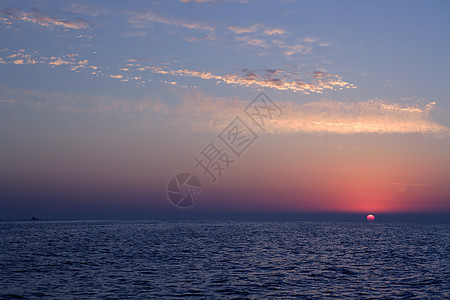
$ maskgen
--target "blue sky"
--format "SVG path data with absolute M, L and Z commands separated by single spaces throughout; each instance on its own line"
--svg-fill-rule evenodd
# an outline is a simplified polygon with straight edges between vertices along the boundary
M 3 61 L 20 63 L 22 55 L 27 55 L 39 65 L 32 70 L 27 70 L 30 76 L 50 67 L 67 71 L 83 61 L 88 62 L 78 68 L 79 76 L 69 79 L 83 84 L 83 88 L 98 92 L 114 78 L 122 82 L 121 91 L 144 84 L 154 92 L 166 94 L 167 87 L 161 86 L 176 82 L 179 86 L 200 87 L 206 91 L 232 96 L 223 86 L 241 87 L 246 83 L 239 80 L 254 72 L 259 78 L 267 74 L 266 70 L 284 71 L 273 78 L 290 77 L 289 83 L 296 79 L 309 84 L 314 73 L 318 71 L 335 76 L 345 89 L 334 97 L 344 100 L 359 101 L 374 99 L 400 101 L 404 98 L 438 102 L 444 109 L 448 90 L 445 83 L 449 65 L 447 54 L 449 39 L 444 33 L 449 26 L 447 2 L 382 1 L 370 2 L 347 1 L 337 2 L 284 1 L 253 2 L 249 1 L 163 2 L 98 2 L 12 2 L 4 1 L 2 19 Z M 204 80 L 195 75 L 191 71 L 222 77 L 229 75 L 240 76 L 229 84 L 221 84 L 218 88 L 216 79 Z M 294 85 L 286 90 L 282 97 L 301 102 L 304 89 Z M 186 76 L 161 76 L 158 71 L 175 71 L 186 69 Z M 3 66 L 8 73 L 24 75 L 16 66 Z M 17 85 L 24 82 L 5 75 L 4 82 Z M 54 91 L 55 85 L 39 83 L 39 87 Z M 138 97 L 146 93 L 139 88 L 133 94 Z M 254 90 L 265 86 L 257 83 L 249 86 Z M 31 78 L 25 82 L 28 87 L 34 86 Z M 330 95 L 331 89 L 325 89 L 320 92 Z M 22 54 L 16 59 L 7 57 L 15 54 Z M 139 67 L 149 68 L 138 72 Z
M 448 83 L 450 38 L 450 3 L 443 1 L 175 1 L 1 1 L 0 6 L 0 131 L 3 192 L 9 198 L 3 202 L 5 215 L 16 213 L 14 199 L 30 197 L 19 186 L 39 186 L 42 179 L 46 182 L 45 190 L 66 185 L 74 190 L 73 182 L 96 190 L 94 199 L 110 186 L 136 191 L 141 199 L 155 191 L 154 200 L 137 204 L 148 208 L 165 207 L 167 199 L 160 199 L 170 174 L 185 169 L 195 170 L 190 157 L 210 138 L 214 137 L 261 91 L 265 91 L 283 110 L 283 118 L 274 120 L 266 134 L 267 139 L 276 139 L 289 154 L 280 164 L 291 165 L 290 161 L 299 159 L 293 150 L 306 145 L 322 149 L 351 152 L 368 144 L 367 140 L 376 140 L 367 153 L 375 151 L 377 159 L 390 154 L 391 159 L 411 148 L 415 172 L 429 174 L 428 178 L 441 178 L 450 174 L 449 165 L 450 87 Z M 435 188 L 436 207 L 448 207 L 448 180 L 442 179 Z M 408 187 L 420 187 L 425 179 L 418 175 L 412 179 L 399 178 L 386 181 Z M 242 178 L 239 172 L 258 173 L 255 162 L 232 176 Z M 44 199 L 62 197 L 42 195 L 43 207 L 51 207 L 55 201 Z M 431 154 L 436 157 L 432 167 L 421 167 Z M 324 165 L 317 168 L 325 178 L 330 174 Z M 347 166 L 357 164 L 348 152 Z M 387 165 L 380 178 L 392 174 Z M 232 179 L 229 186 L 213 186 L 212 190 L 230 188 Z M 323 157 L 340 159 L 327 152 Z M 413 192 L 423 198 L 428 192 Z M 425 142 L 430 147 L 418 151 Z M 373 160 L 373 154 L 367 154 L 366 160 Z M 367 184 L 374 179 L 367 174 Z M 301 200 L 295 209 L 302 210 Z M 311 160 L 324 160 L 312 155 Z M 272 151 L 261 149 L 261 154 Z

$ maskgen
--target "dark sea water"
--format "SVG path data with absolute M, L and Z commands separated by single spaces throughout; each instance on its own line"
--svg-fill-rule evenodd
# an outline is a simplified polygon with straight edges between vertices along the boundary
M 178 298 L 267 299 L 351 297 L 360 299 L 369 298 L 449 298 L 450 230 L 449 224 L 411 224 L 348 222 L 279 222 L 201 221 L 38 221 L 34 222 L 0 222 L 0 298 L 42 298 L 65 299 L 102 298 L 115 299 Z

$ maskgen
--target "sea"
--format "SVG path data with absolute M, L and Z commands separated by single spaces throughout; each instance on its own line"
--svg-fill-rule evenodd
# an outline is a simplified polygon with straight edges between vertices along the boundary
M 144 221 L 128 220 L 84 221 L 16 221 L 0 222 L 0 299 L 321 299 L 326 298 L 385 299 L 450 299 L 450 224 L 410 223 L 290 221 L 194 220 L 185 221 L 179 220 Z

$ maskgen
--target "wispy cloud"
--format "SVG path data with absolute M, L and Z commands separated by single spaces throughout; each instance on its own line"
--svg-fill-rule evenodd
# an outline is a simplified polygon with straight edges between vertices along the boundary
M 305 37 L 301 39 L 298 38 L 294 39 L 289 39 L 290 34 L 284 28 L 270 28 L 261 24 L 255 24 L 249 27 L 229 26 L 228 29 L 234 33 L 236 41 L 249 46 L 268 49 L 280 49 L 285 56 L 291 56 L 297 54 L 305 55 L 310 54 L 314 47 L 328 46 L 328 44 L 319 41 L 319 39 L 314 37 Z
M 312 75 L 313 78 L 325 78 L 333 75 L 331 74 L 330 74 L 320 71 L 314 71 Z
M 327 100 L 329 101 L 315 102 L 303 104 L 288 102 L 281 104 L 285 112 L 285 119 L 274 120 L 273 125 L 275 129 L 285 133 L 292 132 L 304 132 L 319 133 L 324 132 L 340 134 L 373 133 L 413 133 L 428 134 L 449 133 L 449 128 L 434 122 L 429 119 L 429 114 L 436 102 L 431 102 L 423 107 L 416 105 L 408 105 L 396 103 L 392 103 L 375 100 L 371 100 L 352 103 Z
M 17 50 L 11 50 L 7 49 L 6 51 L 0 51 L 0 55 L 4 55 L 4 57 L 0 57 L 0 63 L 6 64 L 27 65 L 34 64 L 38 64 L 47 65 L 53 67 L 64 67 L 71 71 L 77 72 L 78 73 L 82 71 L 91 75 L 96 76 L 104 75 L 101 67 L 92 64 L 86 59 L 80 59 L 78 54 L 74 53 L 56 56 L 46 57 L 39 54 L 38 51 L 27 52 L 23 49 Z
M 116 98 L 101 96 L 92 96 L 88 97 L 85 95 L 57 93 L 47 93 L 35 90 L 18 90 L 9 89 L 5 90 L 0 90 L 0 93 L 9 98 L 6 100 L 2 100 L 3 105 L 26 105 L 38 110 L 49 110 L 72 113 L 104 114 L 119 113 L 145 113 L 150 112 L 165 115 L 169 114 L 169 108 L 158 98 L 147 98 L 134 100 L 123 98 Z
M 317 39 L 312 37 L 305 37 L 303 40 L 304 42 L 309 43 L 313 43 L 317 42 Z
M 0 16 L 0 22 L 6 25 L 12 25 L 12 23 L 7 19 L 9 18 L 5 18 Z M 5 14 L 4 12 L 1 13 Z
M 429 119 L 430 112 L 435 106 L 434 101 L 424 105 L 410 105 L 375 100 L 371 100 L 351 103 L 339 101 L 326 100 L 322 101 L 299 104 L 292 101 L 276 101 L 283 111 L 283 116 L 273 120 L 268 125 L 267 132 L 274 134 L 304 133 L 319 134 L 327 133 L 334 134 L 359 134 L 364 133 L 391 134 L 395 133 L 404 134 L 431 134 L 445 136 L 449 136 L 450 129 Z M 223 129 L 224 124 L 228 122 L 241 113 L 247 102 L 242 100 L 207 96 L 200 93 L 195 93 L 183 96 L 179 105 L 171 113 L 177 116 L 178 124 L 202 131 L 207 130 L 217 131 Z
M 2 103 L 13 103 L 17 101 L 13 99 L 3 99 L 1 100 L 0 101 Z
M 435 108 L 435 101 L 424 104 L 398 103 L 376 100 L 371 100 L 356 102 L 350 102 L 326 100 L 306 103 L 301 104 L 293 101 L 274 99 L 277 104 L 283 111 L 283 115 L 269 122 L 266 128 L 266 132 L 272 134 L 292 134 L 297 133 L 320 134 L 343 134 L 343 135 L 368 133 L 377 134 L 427 134 L 442 137 L 450 137 L 450 128 L 430 120 L 430 112 Z M 44 109 L 73 113 L 105 114 L 118 113 L 154 113 L 163 115 L 168 122 L 176 126 L 198 131 L 219 131 L 236 116 L 241 115 L 244 119 L 243 109 L 249 102 L 238 98 L 218 97 L 196 92 L 186 93 L 181 95 L 177 104 L 167 105 L 158 98 L 147 97 L 142 99 L 113 98 L 102 96 L 94 96 L 88 97 L 84 95 L 55 93 L 46 93 L 34 90 L 24 90 L 0 89 L 0 105 L 27 105 L 39 110 Z M 167 84 L 175 84 L 174 81 Z
M 80 3 L 70 3 L 70 5 L 64 9 L 72 13 L 86 15 L 95 17 L 101 15 L 106 15 L 110 14 L 110 11 L 104 7 L 93 6 L 91 5 L 87 6 Z
M 49 57 L 41 56 L 36 50 L 28 54 L 24 49 L 16 50 L 11 50 L 7 49 L 9 50 L 3 52 L 6 57 L 0 57 L 0 60 L 7 64 L 9 63 L 18 64 L 47 64 L 51 66 L 69 65 L 71 70 L 75 70 L 79 68 L 86 68 L 95 70 L 99 68 L 89 64 L 88 60 L 80 60 L 78 57 L 79 55 L 75 53 Z
M 300 43 L 292 45 L 280 40 L 274 40 L 273 43 L 278 47 L 284 50 L 283 54 L 289 56 L 297 53 L 302 54 L 308 54 L 312 51 L 312 47 L 301 44 Z
M 175 68 L 169 67 L 169 64 L 146 65 L 149 61 L 138 61 L 134 59 L 129 59 L 125 65 L 119 66 L 115 69 L 101 67 L 93 65 L 86 59 L 80 58 L 78 54 L 68 54 L 57 56 L 46 57 L 42 56 L 36 51 L 29 53 L 22 49 L 18 50 L 11 50 L 7 49 L 0 52 L 0 64 L 15 64 L 19 65 L 32 64 L 44 64 L 53 67 L 66 67 L 68 70 L 78 72 L 84 71 L 94 76 L 100 76 L 119 80 L 125 82 L 135 82 L 141 84 L 151 81 L 151 78 L 145 76 L 140 72 L 149 71 L 156 74 L 163 74 L 173 76 L 190 77 L 199 78 L 207 80 L 214 80 L 219 83 L 250 87 L 271 88 L 279 90 L 289 90 L 295 92 L 300 92 L 305 94 L 316 93 L 320 94 L 326 91 L 339 90 L 351 88 L 357 88 L 354 84 L 344 81 L 339 75 L 318 71 L 311 73 L 302 74 L 296 66 L 286 66 L 282 69 L 275 69 L 251 70 L 245 69 L 238 73 L 233 73 L 217 74 L 206 71 L 201 71 L 185 68 Z
M 151 81 L 151 79 L 143 80 L 142 77 L 131 74 L 126 75 L 124 74 L 118 74 L 120 71 L 125 72 L 129 70 L 129 68 L 123 67 L 115 71 L 111 70 L 106 73 L 103 71 L 111 68 L 107 67 L 105 68 L 91 64 L 89 60 L 80 58 L 79 55 L 75 53 L 49 57 L 41 56 L 37 51 L 27 52 L 23 49 L 18 50 L 2 49 L 0 52 L 0 64 L 10 64 L 23 65 L 38 64 L 47 65 L 53 67 L 64 67 L 71 71 L 78 72 L 84 72 L 92 76 L 99 76 L 116 79 L 125 82 L 132 81 L 138 83 L 142 83 Z
M 248 45 L 256 47 L 269 48 L 271 47 L 266 41 L 260 38 L 256 38 L 248 36 L 236 36 L 235 39 L 237 41 L 242 42 Z
M 203 23 L 197 22 L 191 22 L 178 19 L 172 17 L 170 18 L 161 16 L 156 14 L 152 12 L 145 13 L 130 13 L 131 16 L 128 20 L 129 22 L 137 27 L 143 27 L 146 25 L 142 22 L 149 21 L 169 25 L 177 26 L 190 29 L 208 31 L 214 31 L 215 29 L 214 27 Z
M 270 35 L 268 36 L 275 35 L 283 35 L 287 33 L 285 29 L 279 28 L 268 28 L 265 26 L 261 24 L 255 24 L 249 27 L 229 26 L 228 29 L 236 34 L 243 34 L 254 33 L 258 32 L 259 35 Z
M 356 86 L 348 82 L 344 81 L 337 75 L 330 74 L 320 77 L 311 77 L 309 83 L 299 79 L 300 74 L 291 75 L 290 71 L 282 70 L 268 70 L 266 69 L 261 72 L 251 71 L 245 69 L 242 74 L 228 74 L 220 75 L 209 72 L 186 69 L 173 69 L 163 66 L 146 66 L 140 68 L 141 71 L 147 70 L 159 74 L 165 74 L 175 76 L 180 76 L 195 77 L 210 80 L 214 80 L 228 84 L 243 86 L 253 86 L 265 88 L 271 88 L 279 90 L 289 90 L 306 94 L 315 93 L 322 93 L 328 90 L 332 90 L 348 88 L 355 88 Z
M 270 35 L 282 35 L 286 33 L 287 32 L 283 29 L 279 28 L 274 28 L 270 29 L 265 29 L 264 32 L 265 34 Z
M 208 35 L 209 36 L 199 37 L 201 38 L 192 37 L 188 38 L 190 37 L 183 38 L 186 40 L 184 41 L 191 42 L 197 42 L 209 40 L 211 41 L 215 40 L 214 36 Z
M 260 28 L 263 26 L 259 24 L 255 24 L 249 27 L 243 27 L 233 26 L 229 26 L 228 29 L 236 34 L 251 33 L 255 32 Z
M 68 29 L 87 29 L 89 26 L 87 22 L 83 20 L 69 21 L 58 19 L 45 15 L 41 12 L 37 10 L 33 12 L 28 12 L 12 9 L 7 9 L 2 11 L 2 14 L 7 18 L 21 21 L 30 22 L 34 24 L 38 24 L 44 27 L 50 28 L 58 26 Z

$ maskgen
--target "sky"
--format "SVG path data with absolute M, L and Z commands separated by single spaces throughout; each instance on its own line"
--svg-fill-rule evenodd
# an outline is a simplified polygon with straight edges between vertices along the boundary
M 446 1 L 258 1 L 254 0 L 90 1 L 40 1 L 1 1 L 0 9 L 0 219 L 27 218 L 34 215 L 44 218 L 142 217 L 174 213 L 266 212 L 389 213 L 450 213 L 450 58 L 450 3 Z M 170 180 L 180 173 L 193 174 L 201 183 L 201 194 L 193 207 L 182 209 L 171 203 L 167 193 Z

